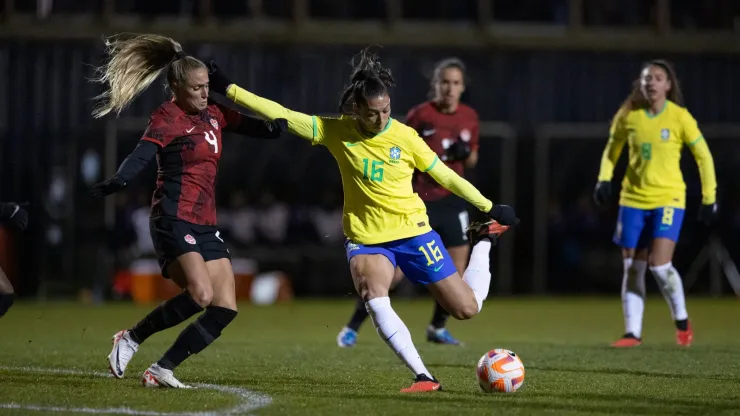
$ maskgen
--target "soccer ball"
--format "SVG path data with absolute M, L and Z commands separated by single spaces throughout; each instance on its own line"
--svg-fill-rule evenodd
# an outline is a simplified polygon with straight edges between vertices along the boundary
M 480 386 L 484 392 L 514 392 L 523 385 L 525 370 L 523 364 L 518 355 L 509 350 L 503 349 L 495 349 L 488 352 L 482 356 L 478 363 L 477 370 L 477 378 Z

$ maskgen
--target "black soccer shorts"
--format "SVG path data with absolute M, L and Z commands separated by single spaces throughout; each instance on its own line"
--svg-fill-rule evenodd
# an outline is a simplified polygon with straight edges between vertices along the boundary
M 168 217 L 161 216 L 150 219 L 150 231 L 158 261 L 164 277 L 169 278 L 167 271 L 169 264 L 180 256 L 190 252 L 198 252 L 206 262 L 223 258 L 230 258 L 230 253 L 216 226 L 199 225 Z

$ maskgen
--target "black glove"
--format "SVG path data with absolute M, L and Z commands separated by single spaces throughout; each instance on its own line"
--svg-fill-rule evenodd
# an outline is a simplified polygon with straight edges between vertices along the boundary
M 27 227 L 28 223 L 28 213 L 26 209 L 28 205 L 28 201 L 20 204 L 12 202 L 7 203 L 0 203 L 0 220 L 9 222 L 19 229 L 24 231 Z
M 593 193 L 593 197 L 594 201 L 597 205 L 601 205 L 609 201 L 611 197 L 612 192 L 611 181 L 601 181 L 597 183 Z
M 698 219 L 706 225 L 708 226 L 712 224 L 716 218 L 718 213 L 718 206 L 715 202 L 714 204 L 702 204 L 701 209 L 700 207 Z
M 511 206 L 505 205 L 494 205 L 493 207 L 487 214 L 489 217 L 497 221 L 500 225 L 513 226 L 519 225 L 519 221 L 514 210 Z
M 114 175 L 113 177 L 107 180 L 98 183 L 92 186 L 90 193 L 96 197 L 104 197 L 119 191 L 125 188 L 127 184 L 120 176 Z
M 461 140 L 457 140 L 446 149 L 446 161 L 463 161 L 468 158 L 471 152 L 471 148 L 468 144 Z
M 209 90 L 224 95 L 225 95 L 229 86 L 233 83 L 228 77 L 213 60 L 212 60 L 205 64 L 208 70 L 209 80 Z

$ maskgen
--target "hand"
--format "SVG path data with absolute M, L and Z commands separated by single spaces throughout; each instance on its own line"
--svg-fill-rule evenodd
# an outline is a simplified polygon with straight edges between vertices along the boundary
M 114 175 L 113 177 L 107 180 L 98 183 L 92 186 L 90 193 L 96 197 L 104 197 L 119 191 L 125 188 L 127 184 L 124 180 L 117 175 Z
M 228 87 L 234 83 L 228 78 L 228 77 L 212 59 L 206 65 L 208 70 L 209 80 L 209 87 L 211 91 L 224 95 L 226 95 Z
M 700 207 L 698 219 L 706 225 L 708 226 L 712 224 L 715 220 L 717 216 L 718 212 L 718 205 L 715 203 L 711 204 L 702 204 L 701 209 Z
M 612 192 L 611 181 L 601 181 L 596 184 L 593 195 L 594 202 L 598 205 L 602 205 L 610 200 Z
M 520 221 L 517 217 L 515 211 L 511 206 L 505 205 L 494 205 L 493 207 L 487 214 L 489 217 L 495 220 L 500 224 L 506 226 L 515 226 L 519 225 Z
M 468 144 L 461 140 L 457 140 L 451 145 L 447 148 L 446 153 L 446 161 L 463 161 L 467 159 L 471 152 L 471 148 Z
M 22 231 L 26 229 L 28 224 L 28 213 L 27 208 L 29 204 L 26 202 L 18 204 L 19 203 L 10 202 L 9 203 L 1 204 L 0 211 L 8 215 L 7 218 L 9 222 Z

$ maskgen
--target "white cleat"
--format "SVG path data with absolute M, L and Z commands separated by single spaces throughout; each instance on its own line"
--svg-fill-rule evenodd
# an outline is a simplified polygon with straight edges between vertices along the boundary
M 113 348 L 108 357 L 109 365 L 109 369 L 112 375 L 116 378 L 123 378 L 127 366 L 135 353 L 137 352 L 139 345 L 130 338 L 129 330 L 123 330 L 116 333 L 112 338 Z
M 157 364 L 155 363 L 146 370 L 143 375 L 141 381 L 142 386 L 153 388 L 180 388 L 189 389 L 193 387 L 184 384 L 175 378 L 172 370 L 162 368 Z

